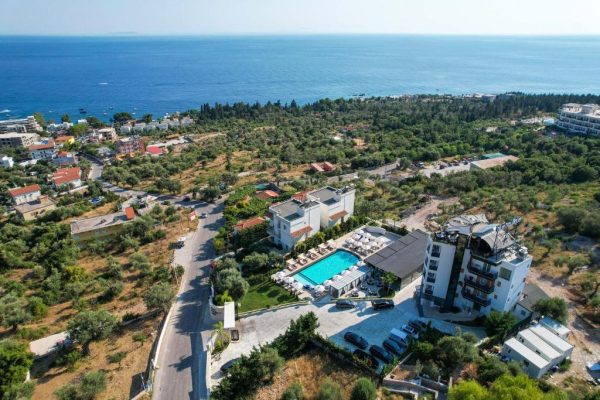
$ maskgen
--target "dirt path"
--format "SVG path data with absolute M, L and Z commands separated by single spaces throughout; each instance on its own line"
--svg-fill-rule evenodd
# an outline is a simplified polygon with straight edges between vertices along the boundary
M 543 275 L 544 274 L 534 268 L 529 273 L 528 281 L 537 285 L 546 292 L 549 296 L 554 297 L 563 298 L 568 302 L 569 308 L 569 313 L 567 326 L 572 332 L 567 340 L 575 347 L 571 358 L 573 363 L 568 371 L 564 373 L 556 373 L 550 378 L 550 382 L 557 384 L 572 376 L 579 379 L 588 379 L 590 376 L 586 368 L 586 364 L 592 362 L 596 362 L 600 360 L 600 331 L 594 328 L 576 314 L 576 308 L 577 304 L 575 296 L 570 291 L 563 280 L 552 279 Z
M 459 199 L 456 197 L 445 199 L 439 199 L 435 198 L 407 217 L 400 220 L 394 220 L 396 221 L 388 220 L 387 222 L 392 225 L 400 226 L 404 225 L 409 231 L 419 229 L 424 231 L 428 231 L 425 225 L 429 216 L 440 211 L 440 206 L 444 205 L 449 206 L 458 203 Z

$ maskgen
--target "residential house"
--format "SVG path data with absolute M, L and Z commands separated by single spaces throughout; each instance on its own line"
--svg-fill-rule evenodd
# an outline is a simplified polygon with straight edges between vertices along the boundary
M 138 133 L 139 133 L 143 132 L 146 128 L 146 123 L 142 122 L 138 122 L 140 123 L 136 123 L 133 127 L 133 132 Z
M 29 148 L 30 158 L 38 160 L 45 159 L 49 160 L 53 158 L 56 152 L 56 145 L 54 140 L 50 139 L 45 142 L 32 145 Z
M 539 379 L 566 359 L 570 358 L 573 350 L 573 346 L 565 340 L 556 335 L 545 326 L 540 323 L 534 326 L 518 332 L 516 336 L 504 342 L 501 354 L 503 358 L 519 362 L 522 366 L 524 371 L 530 376 L 535 379 Z
M 48 124 L 45 128 L 50 132 L 55 132 L 66 131 L 71 128 L 73 124 L 69 122 L 64 122 L 60 123 L 56 123 Z
M 321 163 L 311 163 L 310 166 L 311 170 L 315 172 L 330 172 L 335 170 L 335 166 L 332 163 L 328 162 L 325 162 Z
M 125 135 L 129 135 L 132 131 L 132 126 L 130 125 L 122 125 L 119 130 L 120 133 Z
M 310 165 L 310 169 L 314 172 L 324 172 L 324 170 L 319 163 L 311 163 Z
M 62 167 L 77 164 L 77 159 L 75 155 L 73 153 L 65 151 L 58 151 L 52 160 L 53 164 L 58 165 L 56 166 Z
M 193 125 L 194 123 L 193 119 L 192 119 L 189 117 L 183 117 L 180 121 L 182 127 L 187 127 Z
M 52 199 L 45 195 L 43 196 L 39 196 L 36 200 L 17 205 L 14 207 L 17 213 L 26 221 L 34 220 L 50 211 L 56 209 L 56 203 Z
M 240 221 L 234 225 L 234 233 L 236 234 L 244 230 L 257 226 L 267 221 L 264 218 L 260 217 L 257 217 L 249 219 Z
M 41 195 L 41 190 L 40 185 L 34 184 L 23 187 L 10 189 L 8 191 L 12 198 L 14 205 L 20 205 L 29 202 L 37 200 Z
M 65 135 L 63 136 L 57 136 L 54 140 L 55 144 L 59 147 L 61 147 L 67 144 L 74 144 L 75 142 L 75 137 L 73 136 Z
M 146 154 L 147 154 L 154 157 L 159 157 L 166 154 L 168 152 L 166 148 L 152 145 L 148 145 L 146 149 Z
M 115 128 L 113 127 L 106 127 L 104 128 L 98 129 L 96 132 L 100 135 L 101 139 L 101 141 L 106 141 L 113 142 L 118 139 Z
M 266 190 L 262 191 L 257 191 L 256 194 L 256 198 L 266 201 L 272 200 L 277 198 L 280 195 L 278 193 L 272 190 Z
M 459 308 L 465 311 L 486 315 L 492 310 L 507 312 L 513 311 L 521 296 L 532 261 L 526 247 L 520 245 L 510 232 L 510 227 L 519 221 L 503 224 L 490 224 L 482 213 L 481 215 L 464 215 L 452 219 L 439 231 L 430 238 L 425 255 L 422 284 L 419 288 L 420 301 L 427 302 L 431 306 L 436 306 L 443 310 Z
M 9 132 L 9 133 L 0 134 L 0 147 L 15 148 L 27 148 L 33 145 L 38 138 L 38 134 Z
M 548 299 L 550 298 L 538 285 L 527 283 L 523 289 L 520 298 L 512 311 L 512 312 L 520 321 L 528 318 L 536 320 L 539 315 L 534 311 L 533 306 L 540 300 Z
M 63 189 L 69 185 L 74 188 L 78 188 L 82 186 L 81 175 L 81 169 L 78 167 L 72 167 L 70 168 L 61 168 L 56 171 L 53 176 L 52 179 L 54 187 L 58 190 Z
M 13 158 L 6 155 L 4 155 L 0 157 L 0 161 L 4 169 L 9 169 L 13 168 L 14 164 L 14 160 Z
M 84 242 L 90 240 L 102 240 L 120 232 L 125 224 L 134 220 L 136 216 L 134 209 L 131 207 L 124 208 L 124 210 L 101 216 L 79 220 L 75 221 L 71 223 L 71 233 L 74 240 L 78 242 Z

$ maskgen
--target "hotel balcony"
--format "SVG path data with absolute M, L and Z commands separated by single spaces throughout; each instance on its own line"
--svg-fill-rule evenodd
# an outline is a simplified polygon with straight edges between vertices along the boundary
M 470 293 L 463 288 L 462 293 L 463 298 L 464 298 L 480 305 L 483 307 L 488 307 L 491 303 L 491 299 L 487 299 L 479 297 L 473 293 Z
M 481 268 L 480 267 L 476 267 L 471 261 L 467 266 L 467 270 L 472 273 L 478 276 L 480 276 L 487 279 L 493 280 L 497 279 L 498 275 L 498 272 L 490 270 L 489 271 L 485 271 Z
M 487 284 L 479 282 L 476 280 L 470 277 L 466 277 L 465 281 L 464 283 L 474 288 L 489 294 L 493 292 L 494 290 L 494 285 L 492 284 Z

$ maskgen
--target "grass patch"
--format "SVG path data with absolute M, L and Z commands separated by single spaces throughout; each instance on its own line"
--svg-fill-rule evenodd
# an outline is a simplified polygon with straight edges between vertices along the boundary
M 241 299 L 239 307 L 239 312 L 246 312 L 278 305 L 293 302 L 298 300 L 296 296 L 291 294 L 283 288 L 272 281 L 266 276 L 264 280 L 251 284 L 249 289 L 245 296 Z M 254 280 L 250 280 L 252 283 Z

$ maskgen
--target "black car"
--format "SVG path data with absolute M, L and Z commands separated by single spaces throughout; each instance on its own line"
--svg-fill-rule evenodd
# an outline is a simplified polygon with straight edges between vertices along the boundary
M 336 302 L 336 307 L 342 309 L 346 309 L 353 308 L 356 306 L 354 302 L 350 300 L 345 299 L 341 299 Z
M 221 366 L 220 370 L 224 373 L 228 371 L 233 365 L 239 361 L 239 358 L 235 358 L 235 359 L 230 360 Z
M 386 363 L 390 363 L 394 360 L 394 356 L 389 352 L 385 349 L 377 345 L 373 345 L 369 348 L 369 352 L 374 356 L 379 358 L 385 362 Z
M 183 199 L 184 202 L 188 202 L 192 200 L 191 199 L 189 196 L 185 196 Z
M 425 330 L 427 326 L 428 325 L 424 322 L 420 320 L 414 319 L 409 322 L 409 325 L 421 332 Z
M 364 361 L 371 367 L 376 370 L 379 366 L 379 363 L 375 357 L 368 353 L 360 349 L 356 349 L 353 353 L 354 356 Z
M 387 339 L 383 341 L 383 347 L 389 351 L 390 352 L 397 356 L 401 356 L 405 351 L 405 348 L 396 342 L 390 339 Z
M 344 335 L 344 339 L 358 347 L 363 350 L 367 348 L 368 347 L 368 343 L 364 338 L 357 334 L 352 332 L 346 332 Z
M 394 304 L 393 300 L 387 299 L 376 299 L 371 301 L 372 307 L 376 310 L 380 310 L 394 307 Z

